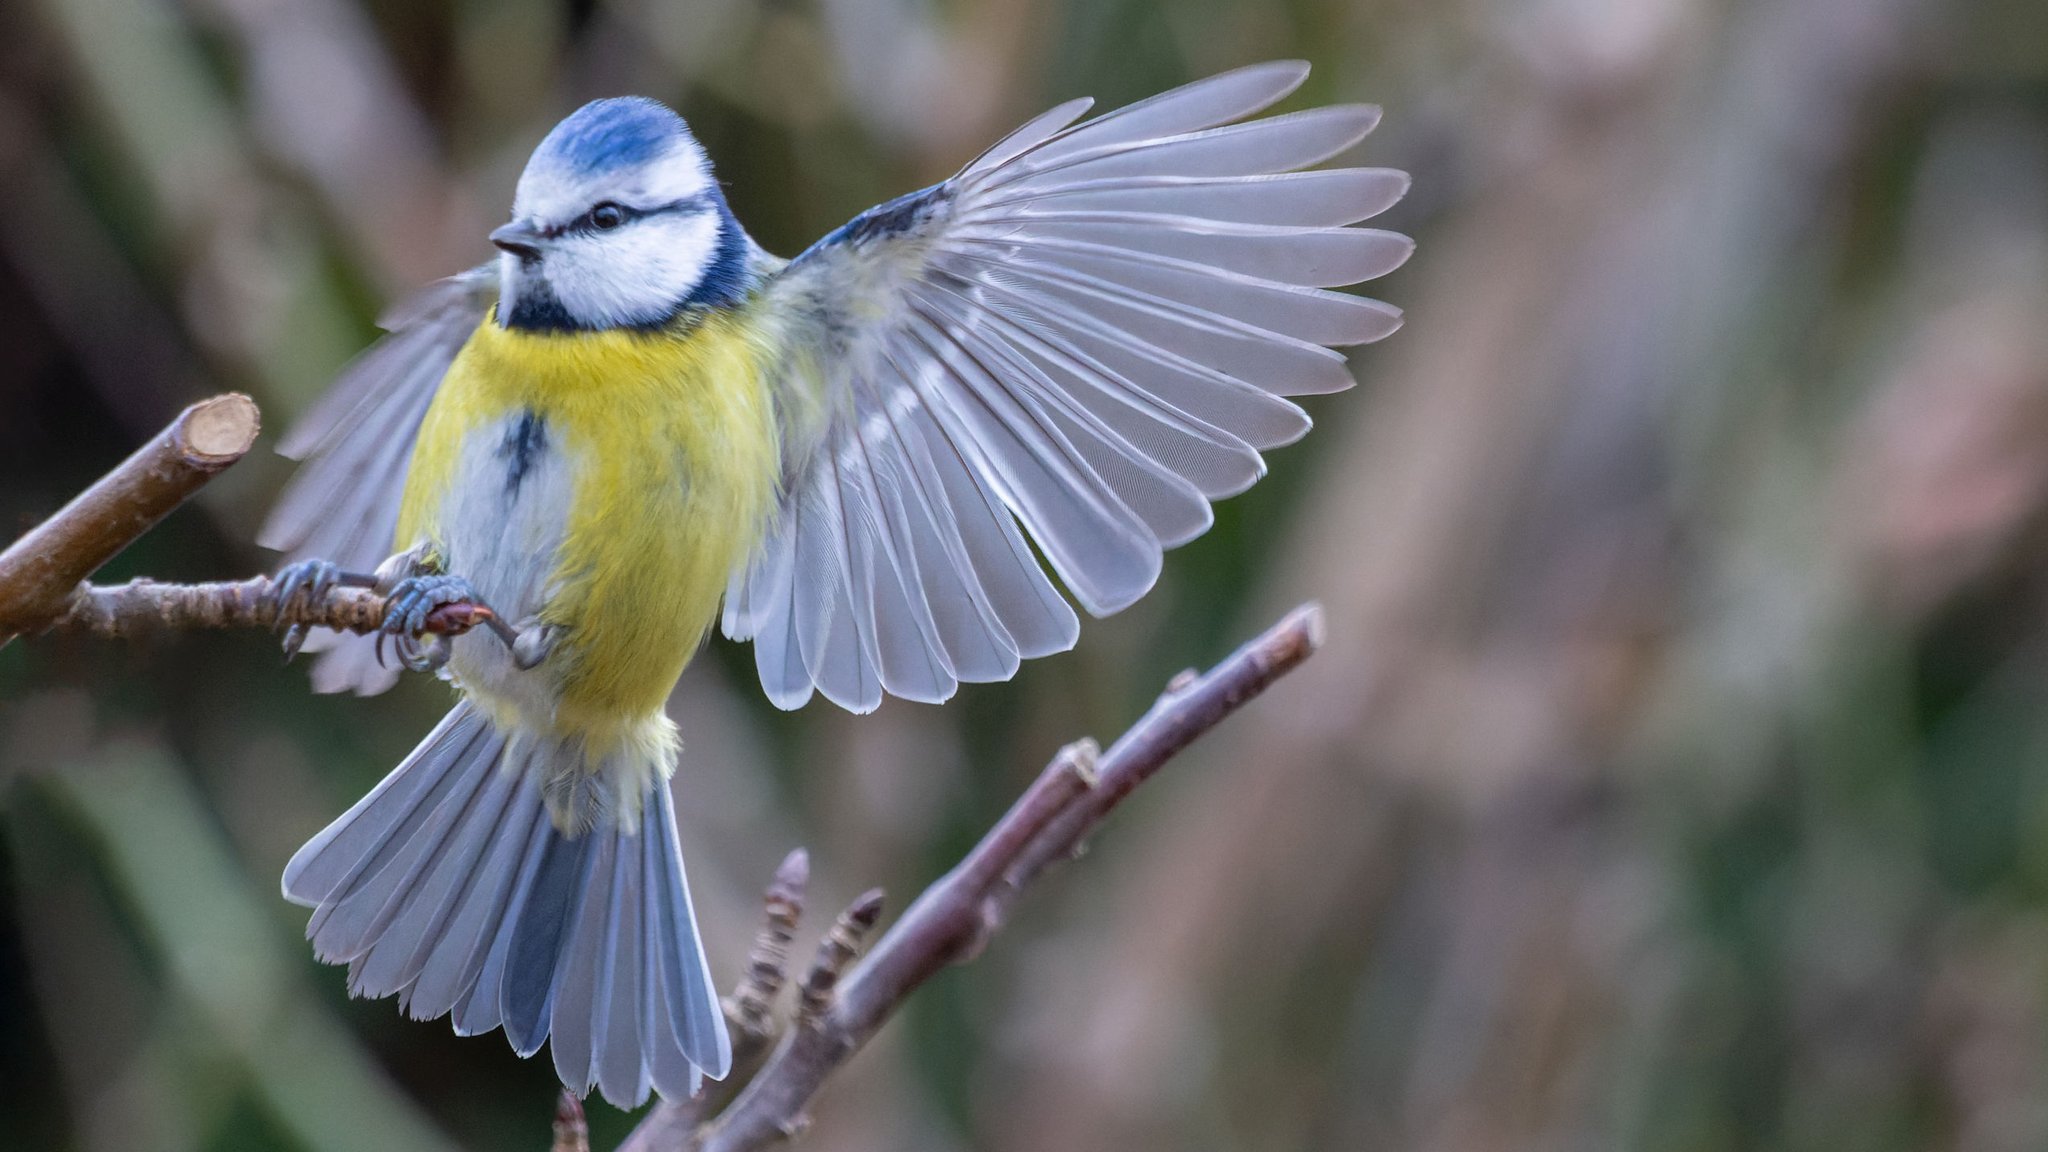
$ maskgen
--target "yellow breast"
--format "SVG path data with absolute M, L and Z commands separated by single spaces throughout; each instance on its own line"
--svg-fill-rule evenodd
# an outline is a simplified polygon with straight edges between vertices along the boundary
M 475 432 L 532 413 L 569 478 L 559 542 L 547 564 L 542 620 L 559 628 L 560 640 L 543 669 L 558 693 L 554 726 L 565 731 L 605 732 L 658 713 L 678 676 L 713 622 L 731 570 L 751 553 L 773 511 L 780 468 L 775 418 L 762 370 L 772 352 L 768 337 L 739 310 L 668 332 L 534 333 L 503 329 L 490 319 L 480 325 L 447 373 L 420 432 L 401 510 L 399 547 L 450 540 L 449 509 L 489 509 L 503 480 L 464 464 L 464 447 Z M 481 586 L 478 575 L 455 571 Z

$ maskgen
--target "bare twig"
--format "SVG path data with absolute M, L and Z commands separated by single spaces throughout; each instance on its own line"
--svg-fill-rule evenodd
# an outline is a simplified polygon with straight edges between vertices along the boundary
M 0 643 L 16 634 L 39 631 L 62 613 L 74 588 L 198 490 L 207 480 L 247 454 L 260 428 L 260 412 L 250 398 L 232 392 L 190 406 L 161 433 L 58 512 L 0 554 Z
M 1267 633 L 1245 646 L 1218 668 L 1201 677 L 1187 670 L 1175 676 L 1149 713 L 1114 744 L 1095 766 L 1100 781 L 1084 802 L 1065 813 L 1017 860 L 991 899 L 1004 906 L 1050 863 L 1078 854 L 1088 833 L 1125 797 L 1222 718 L 1258 694 L 1317 650 L 1324 641 L 1324 620 L 1319 604 L 1299 606 Z
M 151 441 L 0 555 L 0 646 L 19 634 L 81 628 L 112 639 L 131 639 L 155 629 L 320 627 L 362 633 L 376 631 L 384 622 L 386 601 L 375 592 L 345 584 L 316 595 L 299 592 L 281 604 L 276 583 L 267 576 L 235 582 L 164 584 L 141 578 L 116 587 L 81 583 L 220 472 L 247 453 L 260 429 L 260 412 L 247 396 L 231 393 L 192 405 Z M 485 623 L 503 632 L 505 627 L 485 605 L 460 602 L 437 607 L 427 618 L 425 632 L 453 636 Z
M 762 1052 L 775 1033 L 771 1009 L 786 982 L 790 946 L 801 918 L 809 873 L 808 853 L 801 847 L 790 852 L 779 866 L 765 894 L 763 922 L 750 953 L 745 977 L 723 1006 L 733 1031 L 734 1067 L 740 1067 Z
M 385 616 L 386 598 L 366 589 L 340 585 L 317 597 L 298 596 L 280 605 L 274 580 L 260 576 L 237 582 L 162 584 L 142 578 L 120 586 L 81 585 L 73 590 L 60 615 L 46 625 L 49 629 L 85 629 L 110 639 L 131 639 L 156 629 L 282 628 L 296 624 L 365 634 L 379 629 Z M 460 601 L 437 608 L 427 617 L 426 632 L 456 636 L 494 618 L 487 606 Z
M 884 893 L 879 889 L 870 889 L 843 911 L 820 943 L 813 965 L 800 989 L 798 1004 L 798 1021 L 805 1025 L 814 1025 L 831 1009 L 834 991 L 846 969 L 857 956 L 879 920 L 884 906 Z
M 581 1102 L 574 1093 L 565 1087 L 559 1092 L 553 1126 L 553 1139 L 550 1152 L 590 1152 L 587 1122 Z
M 879 913 L 880 893 L 863 895 L 842 917 L 804 989 L 802 1012 L 767 1063 L 724 1112 L 691 1132 L 676 1123 L 679 1108 L 664 1104 L 638 1127 L 621 1152 L 736 1152 L 775 1145 L 803 1130 L 809 1102 L 829 1075 L 864 1045 L 914 990 L 942 967 L 971 959 L 1000 924 L 1015 897 L 1050 864 L 1071 856 L 1114 807 L 1176 754 L 1313 653 L 1323 640 L 1320 608 L 1306 604 L 1204 675 L 1176 677 L 1168 690 L 1137 724 L 1099 756 L 1090 740 L 1063 748 L 1025 793 L 954 869 L 924 892 L 879 942 L 868 959 L 842 978 L 839 973 Z

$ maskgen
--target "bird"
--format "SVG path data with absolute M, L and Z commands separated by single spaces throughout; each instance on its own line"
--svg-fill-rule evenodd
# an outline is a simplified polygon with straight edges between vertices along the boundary
M 350 365 L 280 445 L 301 463 L 259 538 L 288 556 L 276 579 L 288 600 L 355 583 L 385 591 L 390 607 L 375 638 L 301 632 L 319 690 L 386 688 L 385 649 L 452 682 L 453 709 L 385 779 L 290 858 L 283 895 L 313 909 L 306 932 L 320 961 L 348 965 L 348 988 L 473 1035 L 500 1028 L 521 1057 L 547 1044 L 564 1087 L 627 1107 L 690 1096 L 731 1069 L 731 1043 L 690 903 L 670 781 L 681 744 L 663 703 L 711 631 L 748 643 L 766 697 L 788 710 L 819 696 L 858 714 L 890 697 L 933 703 L 1076 644 L 1080 610 L 1104 617 L 1140 599 L 1160 577 L 1164 554 L 1210 527 L 1212 506 L 1263 476 L 1264 455 L 1310 430 L 1296 397 L 1352 387 L 1345 347 L 1381 340 L 1402 323 L 1397 307 L 1341 289 L 1394 271 L 1414 249 L 1405 235 L 1358 225 L 1399 201 L 1409 177 L 1389 167 L 1318 167 L 1359 143 L 1379 122 L 1379 108 L 1351 103 L 1269 114 L 1308 77 L 1308 64 L 1288 60 L 1234 69 L 1096 116 L 1077 98 L 1027 121 L 940 182 L 864 211 L 790 260 L 769 255 L 742 227 L 685 119 L 654 99 L 615 96 L 581 106 L 544 135 L 520 175 L 494 260 L 426 288 L 382 322 L 388 333 Z M 434 609 L 461 601 L 489 607 L 493 627 L 450 638 L 425 632 Z

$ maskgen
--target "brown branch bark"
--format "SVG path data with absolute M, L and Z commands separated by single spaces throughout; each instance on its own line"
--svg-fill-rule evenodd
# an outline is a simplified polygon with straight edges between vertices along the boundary
M 1181 751 L 1315 652 L 1323 640 L 1320 607 L 1305 604 L 1202 676 L 1183 672 L 1150 710 L 1104 753 L 1087 739 L 1064 747 L 1024 794 L 956 867 L 928 888 L 882 938 L 868 958 L 841 978 L 840 973 L 879 909 L 880 893 L 867 893 L 843 914 L 803 989 L 802 1009 L 763 1068 L 718 1117 L 690 1128 L 678 1123 L 690 1105 L 662 1104 L 655 1109 L 623 1146 L 631 1152 L 733 1152 L 770 1147 L 804 1130 L 809 1102 L 830 1075 L 866 1043 L 916 989 L 943 967 L 972 959 L 1003 922 L 1011 903 L 1050 865 L 1073 855 L 1113 808 Z
M 553 1137 L 550 1152 L 590 1152 L 587 1119 L 580 1100 L 574 1093 L 565 1088 L 558 1094 L 557 1107 L 552 1127 Z
M 371 590 L 340 586 L 317 598 L 297 597 L 289 604 L 280 604 L 273 579 L 261 576 L 241 581 L 167 585 L 142 578 L 119 586 L 83 585 L 74 588 L 59 615 L 45 626 L 50 630 L 83 629 L 109 639 L 131 639 L 159 629 L 284 628 L 295 624 L 361 633 L 375 632 L 383 623 L 386 599 Z M 426 632 L 457 636 L 490 619 L 490 611 L 480 604 L 458 603 L 442 606 L 427 616 Z
M 281 604 L 272 578 L 193 584 L 164 584 L 141 578 L 116 587 L 81 583 L 250 449 L 260 429 L 260 412 L 247 396 L 231 393 L 193 404 L 150 442 L 0 554 L 0 646 L 21 634 L 80 628 L 110 639 L 130 639 L 158 629 L 324 627 L 340 631 L 370 633 L 382 626 L 386 605 L 382 595 L 343 585 L 316 597 L 300 594 Z M 493 619 L 485 606 L 456 602 L 436 609 L 427 619 L 425 631 L 452 637 Z
M 249 397 L 231 392 L 190 406 L 161 433 L 58 512 L 0 553 L 0 644 L 17 634 L 39 631 L 64 612 L 73 589 L 188 498 L 210 479 L 247 453 L 260 429 L 260 412 Z

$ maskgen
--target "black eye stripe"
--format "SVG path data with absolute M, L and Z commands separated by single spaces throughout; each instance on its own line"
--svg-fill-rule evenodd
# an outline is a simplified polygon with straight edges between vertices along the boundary
M 709 191 L 653 207 L 640 208 L 612 201 L 603 202 L 569 223 L 543 230 L 543 235 L 551 238 L 572 234 L 596 234 L 617 229 L 640 219 L 652 216 L 674 214 L 692 214 L 713 209 L 713 198 Z M 599 226 L 593 217 L 598 208 L 615 208 L 621 214 L 618 223 L 607 229 Z

